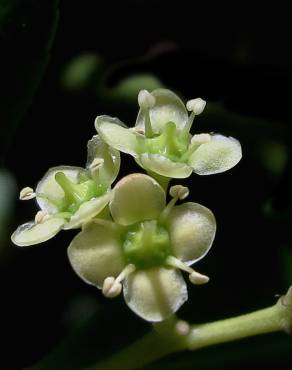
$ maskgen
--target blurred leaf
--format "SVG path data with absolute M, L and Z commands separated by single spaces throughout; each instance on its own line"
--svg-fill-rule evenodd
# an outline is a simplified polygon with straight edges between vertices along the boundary
M 263 140 L 259 142 L 257 148 L 257 155 L 262 166 L 269 172 L 274 176 L 278 176 L 282 174 L 288 162 L 288 150 L 287 146 L 279 142 L 272 140 Z
M 108 91 L 108 96 L 110 99 L 123 101 L 122 100 L 136 103 L 138 94 L 140 90 L 145 89 L 151 91 L 158 88 L 163 87 L 162 82 L 156 77 L 150 74 L 136 74 L 126 78 L 122 80 L 114 87 Z
M 5 170 L 0 169 L 0 255 L 2 251 L 3 240 L 4 241 L 7 235 L 7 229 L 11 217 L 13 212 L 15 195 L 16 191 L 16 186 L 15 181 L 11 174 Z
M 292 247 L 291 247 L 280 250 L 282 251 L 281 252 L 282 270 L 284 281 L 285 283 L 289 285 L 292 285 Z
M 49 60 L 51 46 L 55 34 L 58 16 L 58 9 L 57 11 L 58 0 L 46 0 L 42 1 L 34 0 L 0 0 L 0 37 L 1 59 L 0 78 L 1 82 L 0 91 L 1 133 L 0 147 L 3 153 L 17 124 L 21 119 L 28 108 L 44 73 Z
M 104 68 L 102 59 L 98 55 L 94 54 L 82 54 L 72 59 L 65 67 L 61 80 L 62 87 L 66 90 L 70 92 L 81 93 L 79 92 L 87 93 L 91 91 L 91 90 L 95 91 L 101 82 L 103 70 Z

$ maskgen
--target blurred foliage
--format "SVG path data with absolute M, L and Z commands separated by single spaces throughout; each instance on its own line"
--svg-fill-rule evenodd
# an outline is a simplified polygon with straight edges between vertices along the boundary
M 8 228 L 10 226 L 11 218 L 13 214 L 15 202 L 16 189 L 16 185 L 15 180 L 11 174 L 7 171 L 0 168 L 0 257 L 3 248 L 6 244 L 5 241 L 9 233 Z
M 50 57 L 50 51 L 55 34 L 58 17 L 58 0 L 47 0 L 42 2 L 35 0 L 0 0 L 0 41 L 1 57 L 0 80 L 1 82 L 0 93 L 1 128 L 0 139 L 0 154 L 7 150 L 7 146 L 16 126 L 28 108 L 44 73 Z

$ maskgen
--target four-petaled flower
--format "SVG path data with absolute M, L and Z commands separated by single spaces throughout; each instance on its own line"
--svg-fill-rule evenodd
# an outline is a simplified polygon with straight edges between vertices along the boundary
M 201 176 L 223 172 L 233 167 L 240 161 L 242 154 L 240 143 L 236 139 L 218 134 L 200 134 L 192 136 L 190 130 L 195 116 L 201 113 L 206 105 L 205 101 L 199 98 L 187 102 L 186 109 L 182 101 L 170 90 L 158 89 L 150 93 L 145 90 L 140 91 L 138 98 L 140 108 L 135 127 L 128 129 L 119 119 L 106 116 L 97 116 L 95 126 L 102 139 L 111 146 L 123 152 L 131 154 L 135 158 L 136 162 L 150 174 L 156 174 L 170 178 L 187 178 L 193 171 Z M 192 112 L 189 117 L 187 109 Z
M 176 200 L 185 198 L 188 194 L 188 188 L 178 185 L 170 188 L 170 194 L 173 198 L 166 206 L 165 199 L 165 192 L 159 184 L 151 177 L 141 174 L 132 174 L 125 177 L 117 183 L 113 190 L 109 206 L 113 221 L 95 219 L 84 225 L 83 229 L 73 240 L 68 249 L 68 256 L 74 271 L 86 282 L 102 289 L 104 295 L 108 297 L 115 297 L 123 290 L 125 301 L 134 312 L 146 320 L 154 322 L 163 320 L 178 310 L 188 298 L 186 284 L 179 270 L 187 271 L 192 284 L 204 284 L 209 280 L 207 276 L 199 274 L 189 266 L 205 256 L 212 244 L 215 235 L 216 225 L 214 216 L 210 210 L 198 204 L 190 202 L 175 206 Z
M 118 174 L 120 165 L 120 158 L 119 151 L 110 147 L 97 136 L 94 136 L 88 143 L 88 155 L 86 168 L 67 166 L 62 166 L 51 168 L 44 176 L 38 184 L 34 193 L 32 188 L 26 187 L 20 193 L 20 199 L 25 200 L 36 198 L 38 204 L 41 210 L 35 215 L 35 220 L 24 224 L 18 227 L 11 237 L 13 242 L 19 246 L 26 246 L 41 243 L 53 237 L 62 229 L 68 229 L 77 228 L 97 215 L 106 207 L 109 202 L 111 194 L 110 186 L 116 178 Z

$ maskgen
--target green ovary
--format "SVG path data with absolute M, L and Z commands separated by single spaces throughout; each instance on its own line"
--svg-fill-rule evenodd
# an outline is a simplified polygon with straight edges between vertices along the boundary
M 166 229 L 158 225 L 156 220 L 152 220 L 150 221 L 146 221 L 136 224 L 129 228 L 124 240 L 123 248 L 127 261 L 135 265 L 137 269 L 143 269 L 161 265 L 165 263 L 166 258 L 171 254 L 169 235 Z
M 94 180 L 89 178 L 83 179 L 79 183 L 75 183 L 70 180 L 63 172 L 57 172 L 55 175 L 56 182 L 60 185 L 64 192 L 64 197 L 56 204 L 60 212 L 64 212 L 75 213 L 83 203 L 95 197 L 101 196 L 106 192 L 106 188 L 101 184 L 96 183 Z
M 158 136 L 151 138 L 146 138 L 141 149 L 141 154 L 144 152 L 163 155 L 171 160 L 178 162 L 184 162 L 183 157 L 187 151 L 189 144 L 190 136 L 188 132 L 177 132 L 175 123 L 169 121 L 164 127 L 162 133 Z

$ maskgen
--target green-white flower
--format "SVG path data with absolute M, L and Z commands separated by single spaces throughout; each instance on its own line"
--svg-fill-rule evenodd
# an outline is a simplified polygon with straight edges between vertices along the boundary
M 206 105 L 205 101 L 199 98 L 188 101 L 186 107 L 180 99 L 170 90 L 158 89 L 150 93 L 145 90 L 140 91 L 138 98 L 140 108 L 135 127 L 128 129 L 119 119 L 106 116 L 97 116 L 95 123 L 96 129 L 104 141 L 113 147 L 123 152 L 131 154 L 139 165 L 149 172 L 155 173 L 170 178 L 187 178 L 193 171 L 201 176 L 223 172 L 233 167 L 240 161 L 242 154 L 240 143 L 236 139 L 218 134 L 202 134 L 191 136 L 190 131 L 195 116 L 201 113 Z M 191 112 L 189 117 L 187 109 Z
M 190 266 L 205 256 L 212 244 L 215 235 L 216 225 L 214 216 L 210 210 L 198 204 L 190 202 L 175 206 L 176 200 L 185 198 L 188 194 L 188 189 L 180 185 L 171 187 L 170 194 L 173 198 L 166 206 L 165 192 L 153 178 L 142 174 L 131 174 L 120 180 L 113 189 L 113 194 L 109 206 L 113 221 L 96 219 L 85 225 L 82 230 L 73 240 L 68 249 L 68 255 L 72 266 L 76 273 L 86 282 L 102 289 L 104 295 L 111 298 L 120 294 L 122 290 L 127 304 L 134 312 L 146 320 L 154 322 L 163 320 L 178 310 L 188 297 L 186 284 L 179 270 L 187 271 L 192 284 L 202 284 L 208 281 L 208 277 L 193 270 Z
M 77 228 L 99 214 L 108 205 L 111 195 L 111 190 L 110 186 L 117 177 L 120 165 L 120 158 L 119 151 L 113 148 L 109 148 L 107 144 L 100 140 L 99 136 L 94 136 L 88 143 L 88 155 L 86 168 L 67 166 L 62 166 L 50 168 L 38 184 L 35 191 L 31 188 L 27 187 L 20 192 L 20 199 L 27 200 L 35 198 L 41 210 L 36 214 L 35 219 L 18 227 L 11 237 L 13 243 L 19 246 L 26 246 L 41 243 L 53 237 L 62 229 L 68 229 Z

